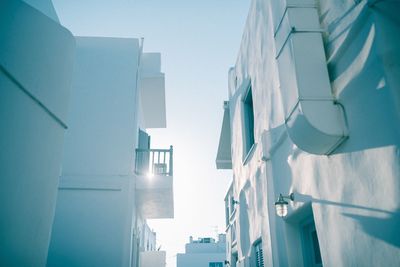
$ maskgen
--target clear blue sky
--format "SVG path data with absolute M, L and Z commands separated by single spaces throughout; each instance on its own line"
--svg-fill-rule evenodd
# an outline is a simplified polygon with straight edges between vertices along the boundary
M 152 130 L 152 147 L 168 148 L 170 144 L 174 146 L 174 186 L 175 220 L 155 220 L 148 222 L 157 233 L 158 244 L 167 252 L 167 267 L 175 267 L 176 253 L 184 252 L 184 246 L 190 236 L 215 236 L 215 226 L 220 233 L 225 231 L 223 198 L 231 180 L 231 172 L 215 170 L 215 160 L 223 113 L 222 104 L 227 98 L 227 74 L 229 67 L 234 66 L 241 38 L 251 0 L 205 0 L 199 1 L 177 0 L 53 0 L 54 4 L 62 24 L 68 28 L 76 35 L 144 38 L 144 52 L 162 52 L 162 69 L 166 75 L 167 129 Z

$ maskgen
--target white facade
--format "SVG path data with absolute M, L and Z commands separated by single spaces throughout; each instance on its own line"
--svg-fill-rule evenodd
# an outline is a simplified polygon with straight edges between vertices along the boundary
M 226 196 L 227 218 L 227 253 L 231 266 L 397 266 L 400 262 L 400 202 L 398 197 L 400 189 L 400 111 L 400 56 L 399 47 L 400 21 L 395 10 L 400 10 L 400 1 L 302 1 L 254 0 L 251 6 L 236 64 L 229 72 L 229 101 L 224 104 L 225 112 L 217 158 L 217 168 L 233 168 L 233 182 Z M 276 215 L 274 203 L 280 194 L 287 195 L 294 192 L 294 201 L 289 201 L 288 216 L 283 219 Z
M 212 238 L 199 238 L 198 240 L 194 240 L 190 236 L 190 242 L 185 245 L 185 253 L 177 253 L 177 267 L 221 267 L 225 266 L 226 248 L 226 239 L 224 234 L 220 234 L 218 240 L 216 241 Z
M 142 251 L 144 252 L 140 252 L 140 267 L 165 267 L 166 265 L 166 252 L 164 251 Z
M 0 120 L 2 124 L 0 135 L 0 237 L 0 266 L 146 266 L 147 253 L 153 253 L 161 266 L 165 266 L 165 252 L 156 251 L 156 236 L 146 223 L 147 218 L 172 218 L 174 213 L 173 206 L 173 178 L 172 147 L 164 149 L 152 149 L 146 128 L 166 128 L 165 85 L 159 53 L 144 53 L 138 39 L 75 37 L 58 23 L 57 15 L 50 0 L 7 1 L 0 2 Z
M 140 253 L 139 260 L 140 262 L 138 266 L 143 267 L 166 267 L 166 252 L 160 250 L 159 251 L 160 247 L 156 248 L 156 233 L 151 230 L 147 224 L 144 224 L 142 230 L 140 241 L 140 245 L 139 249 Z
M 35 1 L 38 5 L 36 9 L 25 3 L 17 0 L 1 0 L 0 6 L 0 164 L 0 266 L 45 266 L 56 202 L 58 182 L 61 168 L 64 134 L 68 126 L 67 117 L 74 56 L 75 41 L 71 33 L 57 22 L 56 17 L 50 14 L 53 9 L 50 1 Z
M 160 71 L 160 54 L 144 54 L 138 39 L 91 37 L 76 37 L 76 52 L 69 119 L 70 127 L 66 134 L 62 173 L 60 181 L 57 205 L 47 266 L 139 266 L 141 251 L 155 250 L 155 239 L 146 227 L 146 218 L 173 218 L 172 169 L 172 151 L 164 152 L 169 155 L 165 162 L 172 173 L 156 173 L 151 179 L 138 171 L 152 166 L 149 138 L 145 132 L 146 125 L 165 127 L 165 103 L 161 111 L 155 109 L 149 110 L 157 113 L 150 118 L 142 111 L 148 108 L 142 98 L 147 92 L 146 84 L 142 83 L 142 76 L 151 82 L 152 77 L 157 80 L 159 96 L 153 89 L 152 96 L 160 101 L 165 101 L 164 76 Z M 147 156 L 146 166 L 142 166 Z M 137 149 L 143 149 L 139 155 Z

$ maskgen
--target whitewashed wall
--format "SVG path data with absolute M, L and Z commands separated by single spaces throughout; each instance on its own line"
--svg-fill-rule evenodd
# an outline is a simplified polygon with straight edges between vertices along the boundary
M 166 265 L 166 252 L 164 251 L 146 251 L 140 253 L 140 267 L 165 267 Z
M 71 106 L 69 116 L 70 127 L 66 136 L 62 175 L 60 179 L 59 194 L 47 266 L 129 266 L 132 256 L 132 241 L 136 220 L 135 197 L 134 156 L 138 136 L 138 106 L 137 75 L 139 52 L 139 43 L 137 39 L 76 37 L 77 51 L 71 97 Z
M 224 264 L 226 257 L 226 239 L 225 235 L 220 234 L 217 242 L 214 240 L 209 243 L 202 243 L 197 241 L 193 241 L 192 237 L 190 237 L 190 242 L 185 245 L 185 253 L 177 253 L 177 267 L 200 267 L 209 266 L 209 263 L 214 262 L 218 262 Z
M 399 74 L 400 53 L 397 48 L 399 44 L 400 22 L 395 10 L 400 10 L 399 1 L 317 1 L 321 24 L 326 31 L 323 36 L 333 95 L 345 108 L 349 138 L 329 156 L 312 155 L 297 148 L 286 134 L 283 105 L 285 94 L 280 87 L 279 73 L 284 77 L 285 69 L 278 69 L 271 11 L 275 1 L 254 0 L 251 6 L 236 65 L 229 73 L 230 110 L 232 135 L 232 153 L 235 192 L 240 203 L 237 211 L 239 260 L 252 255 L 252 244 L 262 236 L 266 266 L 302 266 L 302 258 L 299 248 L 299 241 L 293 232 L 304 213 L 299 208 L 311 204 L 319 239 L 324 266 L 396 266 L 400 261 L 400 231 L 398 227 L 400 220 L 399 207 L 400 173 Z M 246 80 L 252 80 L 255 126 L 255 149 L 247 163 L 243 165 L 243 109 L 241 100 L 245 91 Z M 295 191 L 296 200 L 291 206 L 286 222 L 276 216 L 273 204 L 280 192 L 286 194 Z
M 52 0 L 21 0 L 25 2 L 50 18 L 57 22 L 59 22 L 58 16 L 56 11 L 52 2 Z
M 45 266 L 55 208 L 58 182 L 61 166 L 64 133 L 67 126 L 66 116 L 68 107 L 75 43 L 72 34 L 47 15 L 21 1 L 7 1 L 0 2 L 0 148 L 0 266 Z M 45 2 L 41 7 L 47 7 Z
M 221 252 L 223 253 L 195 253 L 181 254 L 177 254 L 177 267 L 204 267 L 204 266 L 208 267 L 210 262 L 220 262 L 224 263 L 225 259 L 225 253 Z

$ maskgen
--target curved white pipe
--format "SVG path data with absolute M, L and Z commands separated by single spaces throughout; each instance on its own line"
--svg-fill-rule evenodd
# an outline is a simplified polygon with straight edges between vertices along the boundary
M 347 138 L 347 132 L 344 111 L 341 105 L 337 104 L 332 94 L 327 68 L 322 37 L 317 10 L 312 1 L 282 1 L 278 0 L 272 2 L 275 26 L 275 39 L 280 80 L 280 84 L 285 114 L 285 123 L 288 134 L 292 141 L 301 149 L 313 154 L 330 154 Z

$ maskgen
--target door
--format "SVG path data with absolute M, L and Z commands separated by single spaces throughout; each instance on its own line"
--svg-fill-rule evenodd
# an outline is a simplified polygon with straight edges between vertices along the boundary
M 138 174 L 143 174 L 145 175 L 149 173 L 150 169 L 149 163 L 150 155 L 150 136 L 145 132 L 139 129 L 138 148 L 136 155 L 136 169 Z
M 319 244 L 317 232 L 315 226 L 315 224 L 313 220 L 301 224 L 302 234 L 303 251 L 304 265 L 306 267 L 322 267 L 322 261 Z

